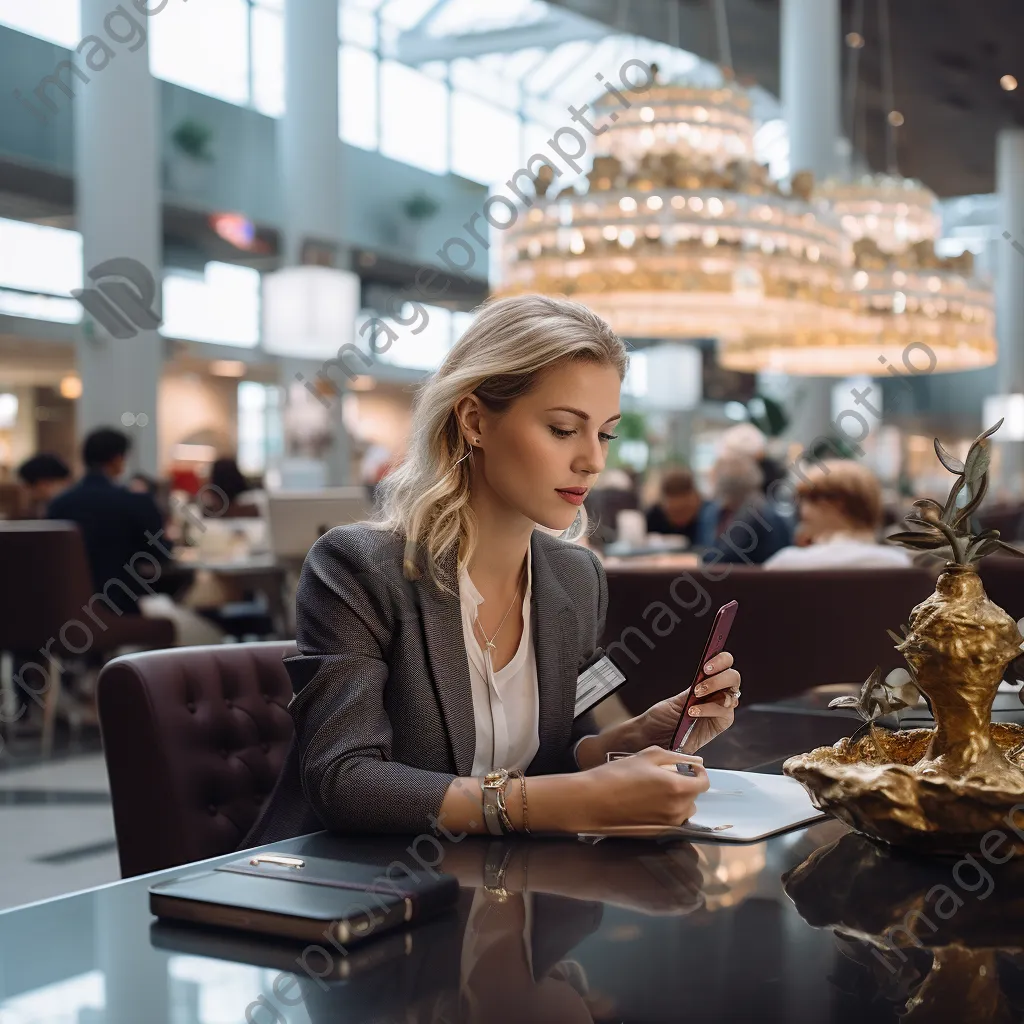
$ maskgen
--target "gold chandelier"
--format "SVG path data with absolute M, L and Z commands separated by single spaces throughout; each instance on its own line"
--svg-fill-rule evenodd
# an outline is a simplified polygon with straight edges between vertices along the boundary
M 853 242 L 853 262 L 849 269 L 848 293 L 856 296 L 860 315 L 854 329 L 839 335 L 831 345 L 821 345 L 819 339 L 797 332 L 783 345 L 771 332 L 751 332 L 742 338 L 722 338 L 719 361 L 729 369 L 751 371 L 768 369 L 794 374 L 830 375 L 879 374 L 890 363 L 902 373 L 950 372 L 991 366 L 997 359 L 993 296 L 990 287 L 975 278 L 972 253 L 950 258 L 937 257 L 934 246 L 940 227 L 935 195 L 920 182 L 895 175 L 873 175 L 851 182 L 827 181 L 815 191 L 816 201 L 829 207 Z
M 609 127 L 596 138 L 601 147 L 582 194 L 572 187 L 550 196 L 553 172 L 542 166 L 534 207 L 504 234 L 499 292 L 506 295 L 532 291 L 570 295 L 595 310 L 622 336 L 637 339 L 686 339 L 714 337 L 740 345 L 753 334 L 782 343 L 796 334 L 826 348 L 857 328 L 859 300 L 848 287 L 853 244 L 831 210 L 811 204 L 811 176 L 798 175 L 790 192 L 783 192 L 753 157 L 753 124 L 748 93 L 732 84 L 712 89 L 670 83 L 651 87 L 643 104 L 625 109 L 607 94 L 593 105 Z

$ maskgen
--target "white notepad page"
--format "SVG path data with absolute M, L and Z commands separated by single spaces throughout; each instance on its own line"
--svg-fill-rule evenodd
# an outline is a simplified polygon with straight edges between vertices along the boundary
M 711 785 L 708 791 L 698 796 L 696 813 L 685 825 L 677 827 L 653 826 L 611 828 L 597 832 L 579 834 L 584 838 L 596 838 L 600 836 L 658 837 L 671 836 L 738 842 L 756 841 L 826 817 L 824 813 L 813 806 L 807 793 L 797 781 L 786 776 L 717 769 L 707 769 Z M 732 827 L 718 830 L 724 824 Z

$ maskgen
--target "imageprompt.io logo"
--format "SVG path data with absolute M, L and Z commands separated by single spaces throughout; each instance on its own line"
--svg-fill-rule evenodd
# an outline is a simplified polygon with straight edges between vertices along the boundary
M 163 319 L 152 310 L 156 295 L 156 284 L 153 276 L 141 262 L 128 258 L 116 258 L 100 263 L 87 272 L 87 277 L 95 284 L 96 288 L 74 289 L 71 294 L 97 322 L 101 324 L 112 337 L 119 339 L 133 338 L 142 330 L 152 330 L 159 326 Z

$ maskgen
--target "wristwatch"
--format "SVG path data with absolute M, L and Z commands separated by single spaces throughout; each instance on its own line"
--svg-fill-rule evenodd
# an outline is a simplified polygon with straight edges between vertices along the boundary
M 499 792 L 503 790 L 510 776 L 506 769 L 500 768 L 488 772 L 484 777 L 482 785 L 484 819 L 489 833 L 498 836 L 504 835 L 498 803 Z

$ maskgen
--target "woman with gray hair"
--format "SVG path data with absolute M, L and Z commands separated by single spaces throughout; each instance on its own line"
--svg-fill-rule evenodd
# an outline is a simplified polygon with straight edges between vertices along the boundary
M 680 824 L 690 816 L 709 779 L 694 751 L 732 723 L 741 680 L 725 651 L 708 663 L 707 693 L 684 754 L 668 750 L 687 694 L 682 692 L 623 724 L 598 731 L 591 714 L 576 714 L 578 676 L 594 657 L 604 626 L 608 589 L 601 563 L 591 551 L 560 536 L 579 534 L 584 497 L 605 465 L 627 362 L 626 348 L 605 322 L 582 305 L 535 294 L 487 303 L 416 397 L 408 455 L 383 481 L 379 520 L 334 528 L 318 540 L 305 560 L 297 593 L 297 657 L 285 661 L 293 682 L 294 739 L 279 783 L 245 847 L 325 828 L 342 833 L 418 833 L 586 832 L 621 825 Z M 610 751 L 637 754 L 609 762 Z
M 764 478 L 760 466 L 750 456 L 739 454 L 724 454 L 718 458 L 712 470 L 714 500 L 707 514 L 716 540 L 703 552 L 704 563 L 742 563 L 759 565 L 792 542 L 792 527 L 771 502 L 765 499 L 762 492 Z

